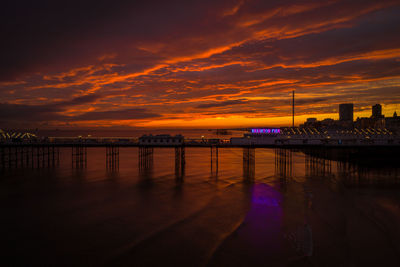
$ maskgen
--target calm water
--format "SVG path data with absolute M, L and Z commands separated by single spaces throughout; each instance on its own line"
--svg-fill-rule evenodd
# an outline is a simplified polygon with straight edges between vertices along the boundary
M 186 148 L 184 169 L 175 167 L 175 150 L 171 148 L 154 149 L 153 158 L 138 159 L 138 148 L 121 148 L 117 167 L 106 168 L 105 148 L 88 148 L 87 167 L 72 168 L 70 148 L 62 148 L 59 165 L 51 167 L 7 169 L 2 171 L 0 180 L 1 234 L 3 245 L 0 261 L 14 265 L 105 265 L 146 266 L 151 265 L 182 266 L 400 266 L 400 170 L 395 168 L 374 169 L 312 158 L 300 152 L 280 151 L 259 148 L 252 150 L 237 148 L 219 148 L 217 165 L 214 152 L 212 161 L 209 148 Z

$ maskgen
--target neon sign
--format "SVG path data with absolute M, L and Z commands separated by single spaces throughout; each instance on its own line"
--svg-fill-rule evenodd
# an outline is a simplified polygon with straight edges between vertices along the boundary
M 251 129 L 251 132 L 254 134 L 279 134 L 281 132 L 279 128 L 257 128 L 255 129 Z

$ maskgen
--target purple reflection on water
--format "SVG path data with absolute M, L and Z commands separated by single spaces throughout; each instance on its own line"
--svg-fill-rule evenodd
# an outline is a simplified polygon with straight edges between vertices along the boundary
M 268 206 L 278 207 L 279 205 L 279 204 L 276 199 L 271 198 L 262 196 L 258 197 L 254 197 L 252 202 L 255 204 L 260 204 Z
M 251 206 L 244 220 L 243 225 L 244 226 L 240 231 L 240 233 L 248 245 L 261 252 L 269 255 L 277 253 L 281 250 L 281 245 L 283 241 L 282 224 L 282 209 L 281 205 L 282 201 L 282 194 L 276 190 L 272 186 L 265 184 L 255 184 L 252 189 Z
M 252 189 L 251 207 L 246 217 L 246 220 L 254 220 L 254 222 L 262 222 L 265 227 L 265 223 L 269 224 L 269 222 L 276 221 L 281 221 L 282 209 L 281 207 L 282 197 L 281 193 L 276 190 L 271 186 L 266 184 L 255 184 Z

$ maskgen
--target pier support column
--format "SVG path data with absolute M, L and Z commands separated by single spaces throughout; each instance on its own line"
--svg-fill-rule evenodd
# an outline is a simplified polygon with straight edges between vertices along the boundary
M 76 145 L 72 146 L 72 167 L 75 168 L 83 168 L 87 167 L 87 147 L 83 145 Z
M 53 145 L 21 144 L 11 144 L 11 145 L 0 146 L 0 168 L 35 168 L 53 167 L 59 163 L 55 159 L 55 154 L 57 150 L 58 152 L 58 147 Z
M 219 146 L 211 146 L 210 149 L 210 161 L 211 177 L 218 177 L 218 163 L 219 157 L 218 152 L 219 154 L 218 147 Z
M 1 146 L 0 149 L 0 162 L 1 166 L 0 167 L 3 169 L 8 167 L 10 163 L 10 155 L 9 150 L 10 152 L 10 147 L 8 146 Z
M 254 181 L 255 177 L 255 148 L 251 148 L 247 147 L 245 148 L 243 148 L 243 180 L 247 182 L 251 182 Z
M 283 178 L 292 177 L 292 152 L 290 149 L 282 148 L 276 148 L 275 151 L 275 175 L 276 175 Z
M 175 148 L 175 175 L 177 179 L 183 179 L 183 178 L 185 174 L 185 147 L 183 146 L 178 146 L 176 147 Z
M 138 158 L 139 158 L 138 163 L 139 175 L 147 177 L 151 177 L 151 173 L 153 168 L 153 157 L 154 149 L 153 147 L 139 146 L 138 153 Z
M 322 150 L 318 148 L 314 149 L 307 149 L 305 152 L 305 164 L 306 176 L 313 177 L 318 176 L 322 176 L 331 175 L 332 169 L 332 162 L 329 158 L 328 160 L 326 149 Z
M 110 146 L 106 146 L 106 168 L 109 170 L 115 170 L 119 169 L 119 146 L 111 145 Z
M 3 168 L 5 167 L 5 147 L 1 146 L 0 149 L 0 162 L 1 166 L 0 167 Z

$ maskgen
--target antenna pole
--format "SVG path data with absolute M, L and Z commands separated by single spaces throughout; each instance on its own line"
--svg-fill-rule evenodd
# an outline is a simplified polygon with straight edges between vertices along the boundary
M 292 126 L 294 129 L 294 125 L 295 109 L 295 101 L 294 103 L 295 99 L 295 92 L 293 89 L 292 94 Z

